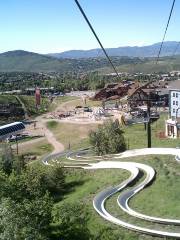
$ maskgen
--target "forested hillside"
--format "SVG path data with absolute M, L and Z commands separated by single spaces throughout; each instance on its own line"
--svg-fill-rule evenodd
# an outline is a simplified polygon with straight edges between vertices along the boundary
M 100 68 L 105 67 L 109 64 L 105 58 L 101 57 L 102 58 L 79 59 L 58 59 L 48 56 L 19 50 L 17 51 L 13 51 L 0 54 L 0 72 L 22 72 L 20 71 L 27 72 L 73 72 L 71 71 L 80 72 L 94 70 Z M 116 66 L 120 65 L 125 64 L 137 63 L 143 61 L 138 58 L 118 57 L 113 57 L 112 60 Z M 147 60 L 142 60 L 145 61 Z
M 70 59 L 58 59 L 40 54 L 34 53 L 19 50 L 17 51 L 13 51 L 0 54 L 0 72 L 42 72 L 46 73 L 53 72 L 65 73 L 70 72 L 79 72 L 79 73 L 98 70 L 98 71 L 107 73 L 108 72 L 112 72 L 112 70 L 109 66 L 109 63 L 106 58 L 102 57 L 94 58 Z M 139 59 L 141 58 L 118 57 L 111 57 L 112 61 L 119 71 L 134 72 L 139 72 L 150 73 L 154 72 L 163 71 L 180 70 L 180 59 L 179 55 L 174 57 L 162 57 L 157 66 L 154 58 L 147 58 Z

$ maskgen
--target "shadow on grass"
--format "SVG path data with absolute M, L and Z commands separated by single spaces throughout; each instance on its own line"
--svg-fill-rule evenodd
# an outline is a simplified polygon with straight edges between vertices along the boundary
M 70 183 L 66 183 L 65 186 L 65 190 L 64 194 L 68 194 L 76 190 L 75 188 L 79 186 L 82 186 L 85 182 L 89 181 L 87 179 L 85 180 L 71 181 Z
M 65 183 L 61 192 L 62 193 L 57 192 L 55 193 L 54 191 L 53 197 L 55 202 L 58 202 L 62 200 L 66 195 L 70 194 L 76 190 L 76 187 L 82 186 L 84 183 L 88 181 L 87 179 L 85 180 L 72 181 L 68 183 Z

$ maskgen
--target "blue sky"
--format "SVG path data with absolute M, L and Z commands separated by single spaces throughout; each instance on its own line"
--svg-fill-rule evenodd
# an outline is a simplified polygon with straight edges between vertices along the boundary
M 99 47 L 77 7 L 74 0 L 0 0 L 0 7 L 1 11 L 0 18 L 0 28 L 1 32 L 0 39 L 0 52 L 19 49 L 41 53 L 60 52 L 73 49 L 90 49 Z M 152 44 L 161 41 L 164 31 L 169 13 L 172 4 L 172 0 L 79 0 L 100 38 L 105 47 L 133 46 L 136 45 L 140 46 Z M 176 1 L 175 7 L 167 34 L 166 40 L 180 40 L 180 33 L 179 29 L 180 17 L 180 1 Z

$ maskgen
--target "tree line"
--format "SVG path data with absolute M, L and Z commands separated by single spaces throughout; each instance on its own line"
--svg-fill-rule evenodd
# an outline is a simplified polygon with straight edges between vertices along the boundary
M 152 80 L 153 76 L 143 74 L 127 76 L 123 75 L 117 79 L 116 76 L 103 74 L 96 71 L 91 72 L 83 72 L 85 73 L 80 72 L 52 73 L 26 73 L 22 72 L 22 73 L 17 72 L 11 73 L 0 73 L 0 91 L 4 91 L 21 90 L 25 93 L 29 92 L 24 90 L 28 88 L 33 88 L 37 86 L 43 88 L 49 88 L 49 91 L 53 93 L 54 91 L 67 92 L 73 90 L 95 90 L 103 88 L 106 84 L 114 82 L 120 82 L 124 80 L 132 80 L 147 81 Z

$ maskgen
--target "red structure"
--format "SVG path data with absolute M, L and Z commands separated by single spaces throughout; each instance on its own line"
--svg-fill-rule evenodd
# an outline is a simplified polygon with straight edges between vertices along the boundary
M 123 82 L 121 83 L 114 83 L 108 84 L 102 89 L 98 91 L 92 99 L 93 100 L 112 100 L 119 99 L 124 96 L 127 95 L 128 91 L 134 84 L 134 82 L 129 83 Z
M 35 90 L 35 95 L 36 107 L 38 108 L 40 106 L 41 98 L 40 90 L 41 89 L 37 88 Z

